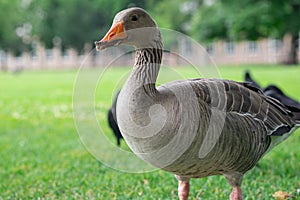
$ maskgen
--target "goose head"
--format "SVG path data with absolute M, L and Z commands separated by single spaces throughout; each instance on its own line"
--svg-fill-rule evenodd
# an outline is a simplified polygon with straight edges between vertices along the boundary
M 155 43 L 161 42 L 161 35 L 156 23 L 148 13 L 144 9 L 135 7 L 131 8 L 118 12 L 114 18 L 113 23 L 111 27 L 104 37 L 99 41 L 95 41 L 96 49 L 100 50 L 104 49 L 108 47 L 115 46 L 122 44 L 126 44 L 134 46 L 138 49 L 143 48 L 147 48 L 156 47 Z

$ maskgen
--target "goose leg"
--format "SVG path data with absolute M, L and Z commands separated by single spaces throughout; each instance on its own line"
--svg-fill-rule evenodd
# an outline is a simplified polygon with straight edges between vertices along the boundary
M 234 187 L 233 188 L 233 189 L 230 195 L 230 200 L 242 200 L 242 191 L 240 187 L 238 186 Z
M 176 177 L 178 181 L 178 196 L 180 200 L 188 200 L 189 193 L 190 187 L 189 178 L 184 178 L 176 175 Z
M 179 181 L 178 190 L 178 195 L 180 200 L 186 200 L 188 199 L 190 186 L 189 181 Z
M 224 174 L 226 178 L 229 183 L 233 188 L 231 193 L 230 196 L 230 200 L 241 200 L 243 199 L 242 194 L 241 186 L 243 177 L 243 174 L 236 172 L 237 173 Z

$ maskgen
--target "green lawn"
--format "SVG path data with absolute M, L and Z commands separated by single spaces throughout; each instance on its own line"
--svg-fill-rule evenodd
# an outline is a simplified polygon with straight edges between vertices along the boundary
M 75 70 L 69 71 L 27 71 L 16 74 L 0 72 L 0 199 L 177 199 L 177 182 L 172 174 L 158 170 L 147 173 L 127 173 L 112 169 L 98 161 L 94 156 L 89 153 L 79 139 L 73 118 L 73 109 L 72 105 L 73 89 L 77 74 Z M 245 175 L 242 190 L 245 199 L 273 199 L 272 194 L 280 190 L 287 192 L 298 198 L 297 190 L 300 186 L 300 129 L 296 133 L 262 159 L 257 167 Z M 300 101 L 300 67 L 270 66 L 242 66 L 238 67 L 223 67 L 219 69 L 223 78 L 242 81 L 245 68 L 250 70 L 254 78 L 263 86 L 272 83 L 276 83 L 289 95 Z M 106 113 L 111 103 L 112 94 L 120 88 L 130 69 L 129 67 L 108 69 L 102 77 L 98 77 L 101 73 L 100 69 L 93 69 L 83 72 L 87 80 L 86 84 L 80 86 L 82 90 L 89 87 L 88 79 L 99 79 L 99 84 L 95 89 L 95 113 L 101 127 L 111 141 L 115 143 L 114 139 L 106 121 Z M 231 189 L 224 178 L 219 176 L 200 179 L 192 179 L 190 199 L 228 199 Z M 190 67 L 173 68 L 162 68 L 159 84 L 173 79 L 199 77 Z M 110 158 L 115 155 L 109 151 L 101 152 Z M 122 148 L 126 150 L 126 146 L 123 141 Z M 82 96 L 84 100 L 84 90 Z

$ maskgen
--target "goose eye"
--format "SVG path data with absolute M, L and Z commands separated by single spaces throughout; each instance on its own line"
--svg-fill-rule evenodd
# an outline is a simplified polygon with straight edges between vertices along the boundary
M 138 19 L 139 18 L 135 15 L 134 14 L 131 18 L 132 21 L 137 21 Z

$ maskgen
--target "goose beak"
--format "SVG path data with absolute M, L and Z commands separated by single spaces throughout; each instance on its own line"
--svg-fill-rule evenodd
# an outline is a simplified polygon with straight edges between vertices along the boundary
M 119 21 L 119 22 L 114 23 L 110 29 L 104 37 L 99 41 L 95 41 L 96 50 L 98 51 L 106 48 L 112 46 L 116 46 L 120 44 L 127 38 L 127 34 L 124 31 L 124 25 L 123 21 Z

